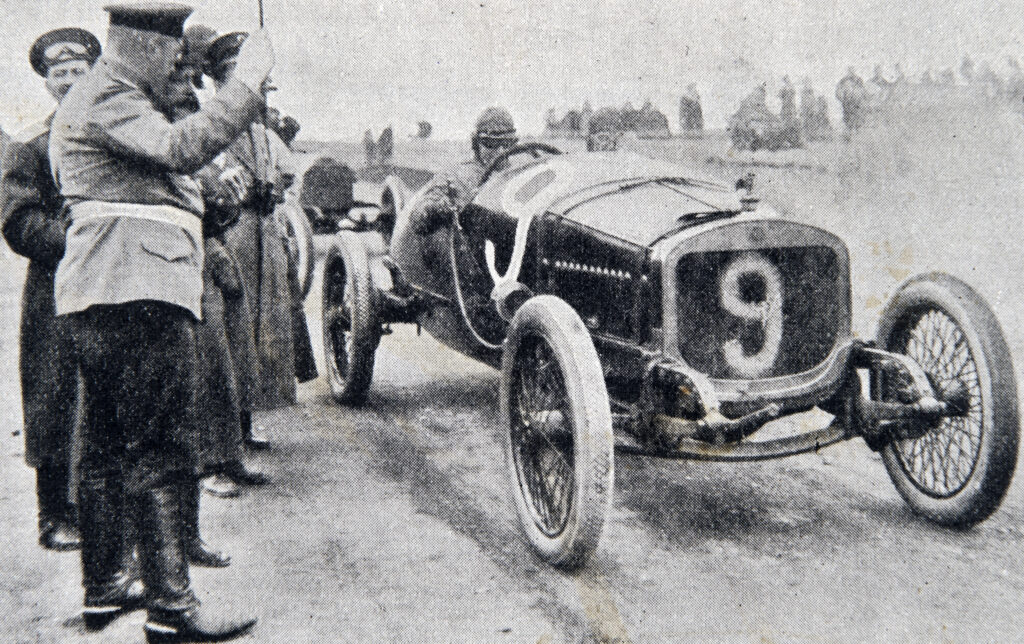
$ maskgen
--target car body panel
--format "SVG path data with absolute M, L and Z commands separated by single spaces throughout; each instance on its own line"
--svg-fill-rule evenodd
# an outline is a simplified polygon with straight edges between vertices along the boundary
M 725 405 L 739 410 L 785 397 L 800 405 L 831 393 L 849 351 L 850 329 L 849 258 L 844 243 L 824 230 L 782 219 L 767 206 L 745 213 L 739 190 L 682 167 L 625 153 L 588 153 L 542 157 L 493 173 L 458 219 L 458 229 L 447 226 L 425 236 L 412 232 L 407 224 L 424 191 L 407 200 L 389 249 L 406 282 L 432 300 L 419 322 L 427 331 L 451 348 L 495 366 L 508 323 L 498 318 L 491 296 L 503 282 L 522 283 L 534 294 L 554 294 L 573 306 L 587 326 L 601 354 L 612 355 L 612 347 L 633 347 L 617 356 L 660 355 L 710 379 Z M 755 320 L 720 303 L 729 271 L 762 275 L 777 286 L 781 322 L 754 333 L 774 332 L 765 358 L 753 339 L 726 352 Z M 606 365 L 606 373 L 628 382 L 644 372 L 641 365 Z M 801 339 L 809 336 L 815 331 L 813 351 L 801 352 Z

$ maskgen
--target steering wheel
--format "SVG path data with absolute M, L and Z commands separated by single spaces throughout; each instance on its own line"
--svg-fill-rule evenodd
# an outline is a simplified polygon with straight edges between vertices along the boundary
M 529 143 L 519 144 L 512 147 L 495 158 L 486 169 L 480 179 L 478 186 L 482 186 L 498 168 L 510 158 L 515 155 L 527 153 L 532 154 L 534 158 L 539 158 L 541 152 L 553 155 L 561 155 L 562 151 L 551 145 L 539 142 L 531 142 Z

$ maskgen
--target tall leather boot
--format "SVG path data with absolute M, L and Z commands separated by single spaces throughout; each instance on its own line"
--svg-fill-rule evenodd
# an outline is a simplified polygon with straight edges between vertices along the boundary
M 191 564 L 207 567 L 221 568 L 229 565 L 230 557 L 209 547 L 200 536 L 199 520 L 200 484 L 197 480 L 188 479 L 181 484 L 181 496 L 183 531 L 183 536 L 187 558 Z
M 40 465 L 37 469 L 37 494 L 39 517 L 39 543 L 45 548 L 56 551 L 69 551 L 81 548 L 81 536 L 72 505 L 67 497 L 68 479 L 68 469 L 66 465 L 47 464 Z
M 79 487 L 80 522 L 82 527 L 82 566 L 85 591 L 83 618 L 87 630 L 100 630 L 118 616 L 142 605 L 143 591 L 134 578 L 122 571 L 124 544 L 123 499 L 119 483 L 108 479 L 89 481 L 83 480 Z
M 244 447 L 251 450 L 258 451 L 268 450 L 270 447 L 270 442 L 265 439 L 255 437 L 253 433 L 251 411 L 241 410 L 240 415 L 240 422 L 242 430 L 243 440 Z
M 248 631 L 256 622 L 256 618 L 228 616 L 201 606 L 191 591 L 181 523 L 180 485 L 168 485 L 163 487 L 147 490 L 141 496 L 140 544 L 144 582 L 148 592 L 147 600 L 148 616 L 144 629 L 148 642 L 152 643 L 221 641 L 238 636 Z
M 126 497 L 123 506 L 123 514 L 124 518 L 122 531 L 121 572 L 126 576 L 141 583 L 141 564 L 137 553 L 139 538 L 139 516 L 137 500 L 133 497 Z

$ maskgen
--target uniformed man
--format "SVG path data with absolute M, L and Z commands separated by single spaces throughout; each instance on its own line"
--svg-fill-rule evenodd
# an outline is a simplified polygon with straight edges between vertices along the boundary
M 145 631 L 149 641 L 208 641 L 232 637 L 248 630 L 256 619 L 222 615 L 200 605 L 191 589 L 183 540 L 180 501 L 183 487 L 194 484 L 194 420 L 190 416 L 195 395 L 196 366 L 195 325 L 201 313 L 203 201 L 197 184 L 188 176 L 204 166 L 262 114 L 260 88 L 274 62 L 267 32 L 259 30 L 240 50 L 235 74 L 200 111 L 173 124 L 154 106 L 153 98 L 163 94 L 182 49 L 183 22 L 193 9 L 173 2 L 107 6 L 110 18 L 106 53 L 66 96 L 54 118 L 50 146 L 52 170 L 68 207 L 71 221 L 55 281 L 56 313 L 68 317 L 84 383 L 86 415 L 79 496 L 86 626 L 98 627 L 126 607 L 126 589 L 114 579 L 121 548 L 117 535 L 126 500 L 138 508 L 140 557 L 148 612 Z
M 292 297 L 292 317 L 295 375 L 299 383 L 315 380 L 319 375 L 317 369 L 304 306 L 305 295 L 302 291 L 299 275 L 299 252 L 297 239 L 294 230 L 289 230 L 288 244 L 289 280 Z M 267 127 L 274 131 L 288 150 L 283 154 L 291 154 L 293 142 L 301 127 L 296 119 L 287 115 L 283 115 L 275 108 L 268 108 Z M 247 445 L 259 449 L 264 445 L 250 440 Z
M 197 478 L 207 475 L 227 460 L 236 459 L 241 452 L 241 438 L 238 413 L 238 388 L 227 337 L 225 321 L 225 299 L 241 290 L 234 260 L 226 252 L 217 237 L 228 222 L 224 220 L 225 210 L 207 207 L 203 220 L 204 256 L 202 318 L 197 327 L 197 344 L 200 357 L 196 415 L 199 426 L 197 438 Z M 201 108 L 194 88 L 203 86 L 202 77 L 206 47 L 216 32 L 202 25 L 193 25 L 186 31 L 183 57 L 173 72 L 165 95 L 158 98 L 158 107 L 173 122 L 186 118 Z M 190 563 L 207 567 L 224 567 L 230 564 L 230 557 L 213 549 L 200 536 L 200 486 L 197 482 L 183 491 L 181 502 L 186 555 Z
M 36 469 L 40 545 L 53 550 L 75 550 L 80 545 L 75 506 L 69 495 L 73 465 L 72 436 L 76 419 L 77 367 L 64 321 L 56 317 L 53 298 L 54 272 L 64 249 L 65 226 L 60 195 L 51 175 L 48 150 L 52 115 L 25 130 L 5 147 L 0 182 L 0 218 L 4 237 L 14 251 L 30 259 L 23 293 L 20 339 L 20 364 L 27 463 Z M 32 46 L 29 57 L 32 68 L 45 79 L 47 89 L 59 104 L 75 80 L 82 77 L 100 54 L 100 43 L 93 34 L 79 28 L 63 28 L 44 34 Z
M 255 398 L 251 409 L 243 409 L 243 431 L 246 445 L 256 448 L 266 447 L 265 442 L 253 435 L 251 412 L 270 410 L 294 404 L 296 400 L 296 388 L 291 294 L 288 274 L 287 237 L 286 225 L 275 208 L 283 187 L 282 172 L 288 162 L 286 147 L 260 119 L 239 137 L 201 173 L 204 192 L 216 195 L 224 192 L 229 183 L 236 183 L 244 197 L 237 205 L 240 209 L 238 221 L 225 231 L 225 244 L 238 262 L 246 298 L 251 312 L 257 356 Z M 238 52 L 249 35 L 242 31 L 219 36 L 208 48 L 206 73 L 212 78 L 217 89 L 226 86 L 236 75 Z M 264 477 L 250 474 L 237 466 L 227 473 L 236 483 L 257 484 L 264 482 Z
M 513 147 L 519 141 L 511 114 L 502 107 L 490 107 L 485 110 L 477 120 L 471 142 L 475 159 L 455 165 L 438 174 L 424 193 L 420 208 L 412 215 L 410 224 L 414 231 L 422 235 L 428 235 L 447 223 L 473 200 L 484 172 L 498 157 Z

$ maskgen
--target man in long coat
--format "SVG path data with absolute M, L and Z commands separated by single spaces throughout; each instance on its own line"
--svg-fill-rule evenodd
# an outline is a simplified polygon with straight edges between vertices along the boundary
M 238 167 L 221 171 L 212 163 L 195 175 L 202 190 L 206 209 L 204 220 L 205 251 L 204 286 L 202 301 L 203 319 L 198 328 L 199 351 L 204 357 L 197 407 L 202 415 L 200 462 L 206 492 L 221 497 L 233 497 L 239 495 L 238 484 L 264 484 L 269 480 L 262 474 L 248 470 L 243 462 L 244 417 L 252 409 L 256 380 L 256 355 L 253 326 L 238 263 L 224 242 L 224 231 L 238 221 L 240 203 L 248 196 Z M 207 51 L 216 34 L 203 26 L 192 26 L 186 32 L 186 54 L 181 66 L 195 68 L 189 75 L 197 87 L 203 87 L 202 75 Z M 226 563 L 226 558 L 207 548 L 198 535 L 197 513 L 192 513 L 192 522 L 196 555 L 205 561 Z M 191 84 L 183 85 L 183 94 L 195 99 Z
M 286 225 L 275 211 L 277 190 L 283 189 L 280 169 L 284 161 L 276 154 L 286 146 L 271 145 L 271 137 L 277 137 L 262 123 L 255 123 L 214 160 L 212 175 L 240 177 L 247 196 L 241 204 L 238 221 L 225 232 L 225 244 L 239 264 L 246 298 L 251 310 L 258 361 L 255 397 L 251 411 L 264 411 L 294 404 L 296 400 L 294 345 L 292 322 L 292 298 L 288 274 L 287 237 Z M 210 45 L 207 55 L 207 72 L 214 80 L 215 87 L 219 88 L 232 79 L 236 56 L 248 34 L 238 32 L 222 35 Z M 247 441 L 251 442 L 251 416 L 249 421 Z
M 52 550 L 71 550 L 80 546 L 75 507 L 69 495 L 73 465 L 72 440 L 76 418 L 77 370 L 72 344 L 63 320 L 55 316 L 54 273 L 64 250 L 65 221 L 62 209 L 63 202 L 50 171 L 48 150 L 53 115 L 22 131 L 4 149 L 0 187 L 0 213 L 3 235 L 12 249 L 30 260 L 23 292 L 20 338 L 20 360 L 26 461 L 36 469 L 40 544 Z M 100 44 L 93 34 L 77 28 L 63 28 L 42 35 L 29 52 L 33 69 L 45 79 L 48 90 L 59 103 L 75 81 L 85 73 L 100 54 Z
M 197 481 L 182 494 L 181 504 L 186 554 L 190 563 L 208 567 L 226 567 L 231 558 L 213 549 L 202 539 L 200 531 L 200 488 L 199 479 L 226 461 L 240 456 L 241 450 L 237 385 L 225 328 L 224 301 L 230 292 L 241 293 L 240 279 L 230 257 L 226 256 L 218 237 L 223 227 L 223 211 L 207 209 L 203 218 L 204 252 L 203 288 L 201 303 L 202 316 L 197 328 L 199 363 L 198 389 L 196 398 L 197 440 Z M 185 48 L 183 56 L 171 77 L 164 96 L 158 98 L 157 107 L 174 123 L 201 110 L 194 88 L 202 86 L 202 71 L 206 44 L 215 33 L 211 28 L 195 24 L 185 32 Z

